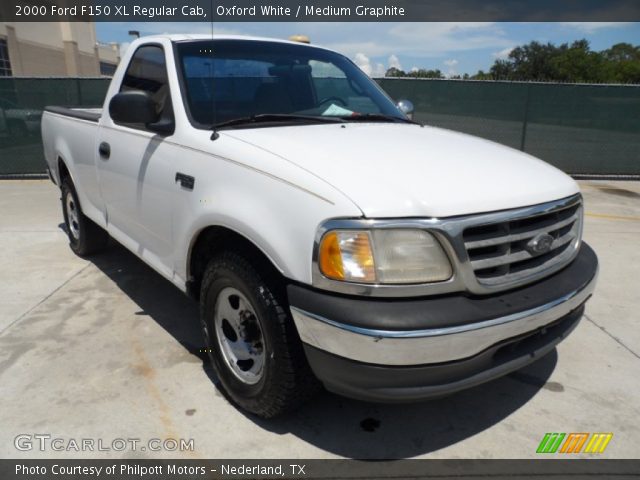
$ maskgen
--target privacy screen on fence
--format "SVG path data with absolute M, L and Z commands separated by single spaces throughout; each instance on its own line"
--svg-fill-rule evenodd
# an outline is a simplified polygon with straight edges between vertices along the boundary
M 409 98 L 415 105 L 414 118 L 426 124 L 460 131 L 489 139 L 529 153 L 573 174 L 607 174 L 640 175 L 640 86 L 584 85 L 403 79 L 379 79 L 380 86 L 394 99 Z M 43 108 L 48 105 L 101 107 L 110 79 L 65 78 L 61 79 L 21 78 L 0 78 L 0 175 L 13 175 L 43 173 L 45 168 L 40 139 L 40 120 Z
M 45 163 L 40 134 L 40 123 L 43 107 L 50 105 L 77 106 L 102 106 L 110 79 L 96 78 L 0 78 L 0 175 L 13 175 L 36 174 L 45 172 Z

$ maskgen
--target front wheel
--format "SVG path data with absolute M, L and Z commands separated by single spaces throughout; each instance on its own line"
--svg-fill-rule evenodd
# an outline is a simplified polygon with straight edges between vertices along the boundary
M 309 398 L 318 390 L 319 384 L 308 365 L 301 342 L 276 281 L 261 273 L 244 257 L 234 252 L 227 252 L 211 260 L 206 270 L 201 287 L 201 320 L 209 357 L 225 392 L 235 404 L 248 411 L 264 418 L 273 417 L 293 409 Z

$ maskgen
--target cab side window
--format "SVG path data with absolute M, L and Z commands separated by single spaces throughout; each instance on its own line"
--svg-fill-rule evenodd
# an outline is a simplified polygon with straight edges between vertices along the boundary
M 137 49 L 133 56 L 127 69 L 121 85 L 120 92 L 137 91 L 147 92 L 156 103 L 161 122 L 168 122 L 173 121 L 173 111 L 169 87 L 166 61 L 163 48 L 155 45 L 146 45 Z M 145 129 L 144 125 L 132 124 L 125 125 L 132 128 Z

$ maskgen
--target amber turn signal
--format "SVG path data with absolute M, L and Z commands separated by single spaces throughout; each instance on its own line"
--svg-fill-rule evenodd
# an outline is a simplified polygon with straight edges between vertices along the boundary
M 369 232 L 363 231 L 356 231 L 338 230 L 327 233 L 321 240 L 318 256 L 318 263 L 321 273 L 331 279 L 354 282 L 375 283 L 376 279 L 374 259 Z

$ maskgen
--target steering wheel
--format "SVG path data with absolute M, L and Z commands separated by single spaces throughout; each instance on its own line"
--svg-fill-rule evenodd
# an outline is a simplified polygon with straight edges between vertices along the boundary
M 330 96 L 318 102 L 317 106 L 319 106 L 330 101 L 334 101 L 339 103 L 346 108 L 347 104 L 343 99 L 335 96 Z

